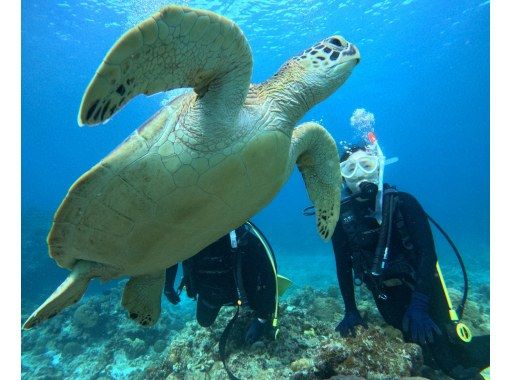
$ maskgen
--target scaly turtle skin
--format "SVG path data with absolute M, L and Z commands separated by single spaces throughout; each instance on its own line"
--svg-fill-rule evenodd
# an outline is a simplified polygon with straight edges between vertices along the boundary
M 85 92 L 79 112 L 78 123 L 90 125 L 103 123 L 139 93 L 148 95 L 176 88 L 190 87 L 194 90 L 175 99 L 157 113 L 118 147 L 74 183 L 56 213 L 48 238 L 49 254 L 60 266 L 71 270 L 71 274 L 47 300 L 28 318 L 23 327 L 27 329 L 53 316 L 82 297 L 90 280 L 95 277 L 107 280 L 124 276 L 130 277 L 124 291 L 122 302 L 130 317 L 143 325 L 151 325 L 159 319 L 165 268 L 192 256 L 230 230 L 239 226 L 269 203 L 289 177 L 295 162 L 301 171 L 309 195 L 317 211 L 317 225 L 320 235 L 327 240 L 332 236 L 339 214 L 339 158 L 334 140 L 323 127 L 315 123 L 305 123 L 295 129 L 295 124 L 310 108 L 330 95 L 347 79 L 360 57 L 357 48 L 338 35 L 329 37 L 286 62 L 275 75 L 262 84 L 250 85 L 252 58 L 250 48 L 241 30 L 232 21 L 208 11 L 178 6 L 168 6 L 124 34 L 109 51 Z

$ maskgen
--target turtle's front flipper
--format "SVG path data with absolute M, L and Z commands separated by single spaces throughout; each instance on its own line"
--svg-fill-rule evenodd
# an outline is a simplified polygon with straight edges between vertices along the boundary
M 158 321 L 161 311 L 161 296 L 165 280 L 164 273 L 166 272 L 162 271 L 154 274 L 131 277 L 125 287 L 122 299 L 122 305 L 129 312 L 129 317 L 144 326 L 150 326 Z
M 81 299 L 87 288 L 88 284 L 93 277 L 97 277 L 102 275 L 106 268 L 101 264 L 82 260 L 78 260 L 74 266 L 72 271 L 68 277 L 38 309 L 32 313 L 32 314 L 22 326 L 23 329 L 29 329 L 42 322 L 53 317 L 60 312 L 66 307 L 75 303 Z
M 101 123 L 107 120 L 131 99 L 139 94 L 149 95 L 178 88 L 192 87 L 198 95 L 201 110 L 205 111 L 206 116 L 220 114 L 222 118 L 236 115 L 244 101 L 248 92 L 252 69 L 252 61 L 251 50 L 240 28 L 231 21 L 210 11 L 189 8 L 184 6 L 170 5 L 134 27 L 121 36 L 107 54 L 85 92 L 78 115 L 78 123 L 92 125 Z
M 339 164 L 339 157 L 335 141 L 326 129 L 317 123 L 309 122 L 296 127 L 293 132 L 291 146 L 289 168 L 289 175 L 295 162 L 296 163 L 304 179 L 308 194 L 315 207 L 317 227 L 319 233 L 323 239 L 328 240 L 332 236 L 339 217 L 340 207 L 340 194 L 341 176 Z

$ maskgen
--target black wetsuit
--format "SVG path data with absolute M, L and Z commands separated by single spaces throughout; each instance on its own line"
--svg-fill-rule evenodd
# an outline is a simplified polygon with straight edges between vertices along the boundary
M 204 249 L 194 256 L 183 262 L 184 282 L 188 296 L 197 299 L 197 308 L 196 315 L 198 323 L 202 326 L 209 327 L 215 320 L 221 307 L 236 305 L 238 300 L 255 311 L 256 317 L 267 320 L 271 320 L 276 307 L 276 264 L 270 244 L 265 240 L 269 253 L 258 235 L 263 239 L 260 233 L 256 234 L 252 225 L 246 223 L 235 230 L 237 238 L 237 248 L 233 248 L 229 234 L 224 236 Z M 177 271 L 177 265 L 166 269 L 165 292 L 172 292 Z
M 399 192 L 397 206 L 402 219 L 394 218 L 389 249 L 389 263 L 380 279 L 376 279 L 371 273 L 375 253 L 379 237 L 380 226 L 372 216 L 374 210 L 375 198 L 363 201 L 356 198 L 342 204 L 340 218 L 332 238 L 335 256 L 338 280 L 346 311 L 357 311 L 354 293 L 353 277 L 364 282 L 372 293 L 378 309 L 385 321 L 392 326 L 403 331 L 403 318 L 409 306 L 414 290 L 429 297 L 429 315 L 442 332 L 432 343 L 422 345 L 426 363 L 434 367 L 438 367 L 452 376 L 453 369 L 460 365 L 465 368 L 472 367 L 483 369 L 489 365 L 489 336 L 475 337 L 468 343 L 450 341 L 452 323 L 449 316 L 449 309 L 436 268 L 437 258 L 432 233 L 426 214 L 416 199 L 408 193 Z M 404 340 L 411 341 L 410 333 L 404 333 Z M 432 357 L 436 364 L 430 361 Z

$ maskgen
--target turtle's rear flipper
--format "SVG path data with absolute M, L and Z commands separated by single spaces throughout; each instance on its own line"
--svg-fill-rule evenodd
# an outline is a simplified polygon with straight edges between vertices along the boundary
M 289 170 L 293 167 L 294 162 L 296 162 L 304 180 L 308 194 L 315 207 L 317 227 L 318 231 L 322 238 L 326 240 L 330 239 L 334 231 L 339 217 L 340 207 L 340 193 L 341 177 L 338 152 L 335 141 L 326 129 L 317 123 L 307 122 L 297 127 L 293 132 Z
M 97 276 L 97 267 L 102 265 L 88 261 L 79 260 L 75 265 L 71 273 L 67 278 L 37 310 L 36 309 L 22 326 L 23 329 L 29 329 L 44 321 L 53 317 L 59 313 L 65 308 L 75 303 L 81 299 L 87 288 L 88 284 L 93 277 Z
M 166 272 L 162 271 L 155 274 L 150 274 L 132 277 L 130 278 L 125 287 L 122 299 L 122 306 L 129 312 L 129 317 L 144 326 L 150 326 L 158 321 L 161 311 L 161 296 L 165 279 L 164 274 Z

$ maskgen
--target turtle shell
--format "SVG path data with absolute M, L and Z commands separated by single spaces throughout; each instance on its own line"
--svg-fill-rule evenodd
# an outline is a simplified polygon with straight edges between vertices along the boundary
M 250 133 L 232 144 L 216 144 L 216 150 L 200 151 L 193 148 L 200 143 L 189 136 L 184 129 L 179 117 L 195 96 L 190 94 L 179 98 L 161 110 L 106 157 L 78 179 L 72 186 L 55 215 L 53 225 L 48 237 L 49 253 L 60 266 L 70 269 L 78 259 L 106 264 L 124 275 L 139 275 L 166 268 L 191 256 L 232 229 L 243 223 L 272 199 L 283 184 L 289 154 L 290 138 L 281 132 L 252 128 Z

